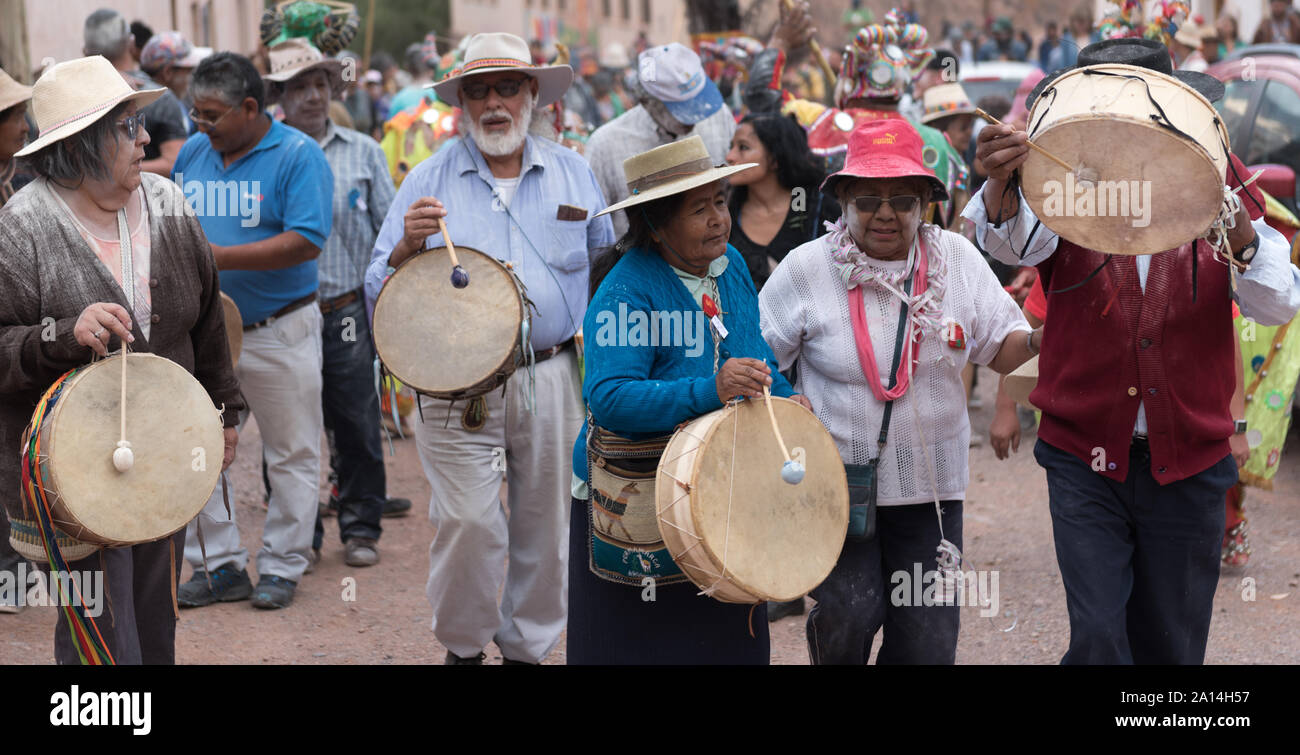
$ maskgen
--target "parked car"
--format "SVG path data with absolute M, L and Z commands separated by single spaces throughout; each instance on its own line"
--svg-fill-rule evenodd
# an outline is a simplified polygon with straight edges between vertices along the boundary
M 1036 64 L 1011 61 L 990 61 L 979 63 L 963 64 L 960 70 L 959 81 L 971 102 L 978 103 L 984 96 L 995 95 L 1003 97 L 1009 102 L 1014 101 L 1017 88 L 1026 77 L 1032 73 L 1040 70 Z
M 1221 61 L 1209 67 L 1207 72 L 1225 83 L 1225 94 L 1215 105 L 1224 122 L 1232 149 L 1252 171 L 1264 169 L 1259 181 L 1261 188 L 1280 201 L 1291 213 L 1297 213 L 1297 177 L 1300 173 L 1300 56 L 1288 53 L 1264 52 L 1278 48 L 1292 48 L 1300 54 L 1300 45 L 1261 45 L 1242 48 L 1229 60 Z

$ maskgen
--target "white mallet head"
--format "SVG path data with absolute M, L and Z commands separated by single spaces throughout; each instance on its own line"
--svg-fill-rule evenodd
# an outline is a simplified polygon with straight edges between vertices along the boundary
M 803 465 L 796 461 L 788 460 L 784 462 L 781 472 L 781 476 L 784 482 L 793 485 L 797 485 L 803 480 L 805 473 L 805 469 Z
M 113 454 L 113 464 L 117 471 L 121 472 L 125 472 L 129 470 L 133 467 L 133 454 L 128 441 L 119 441 L 118 445 Z

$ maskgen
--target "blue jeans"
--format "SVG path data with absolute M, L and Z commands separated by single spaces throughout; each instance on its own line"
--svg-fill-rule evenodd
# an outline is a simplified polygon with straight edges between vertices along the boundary
M 896 605 L 893 599 L 900 574 L 908 576 L 937 569 L 937 551 L 941 536 L 933 503 L 877 507 L 877 536 L 866 542 L 846 541 L 831 575 L 809 595 L 818 602 L 805 621 L 811 661 L 815 665 L 866 665 L 875 635 L 883 626 L 884 635 L 876 664 L 954 664 L 960 617 L 960 605 L 913 605 L 910 597 Z M 942 501 L 943 535 L 960 549 L 962 545 L 962 501 Z
M 1237 481 L 1237 466 L 1230 455 L 1195 476 L 1161 486 L 1151 476 L 1149 451 L 1145 442 L 1131 445 L 1128 478 L 1121 483 L 1098 474 L 1084 460 L 1040 440 L 1035 445 L 1035 457 L 1046 471 L 1055 546 L 1066 594 L 1072 636 L 1062 664 L 1203 664 L 1220 567 L 1220 548 L 1224 530 L 1226 490 Z
M 378 539 L 382 531 L 380 522 L 386 495 L 386 474 L 382 455 L 380 402 L 374 384 L 374 351 L 363 299 L 324 315 L 323 330 L 323 373 L 322 402 L 326 432 L 331 438 L 331 466 L 338 476 L 339 525 L 341 539 L 344 543 L 355 537 Z M 324 533 L 318 518 L 315 547 L 319 548 Z

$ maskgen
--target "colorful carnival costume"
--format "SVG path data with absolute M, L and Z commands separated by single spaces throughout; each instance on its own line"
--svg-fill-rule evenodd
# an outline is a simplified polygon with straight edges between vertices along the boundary
M 745 100 L 751 110 L 779 110 L 784 114 L 793 115 L 808 132 L 808 143 L 814 153 L 825 160 L 828 171 L 837 171 L 843 166 L 850 134 L 861 124 L 887 118 L 906 119 L 920 134 L 923 142 L 922 161 L 945 185 L 950 198 L 932 207 L 934 220 L 949 228 L 969 198 L 969 170 L 962 155 L 954 148 L 942 132 L 906 118 L 896 108 L 898 100 L 934 55 L 934 49 L 927 46 L 927 30 L 918 24 L 904 24 L 897 9 L 888 12 L 883 23 L 861 27 L 845 52 L 835 92 L 836 108 L 829 108 L 819 103 L 797 98 L 780 88 L 786 58 L 783 52 L 771 49 L 759 56 L 751 70 Z M 879 102 L 878 108 L 846 107 L 854 100 Z

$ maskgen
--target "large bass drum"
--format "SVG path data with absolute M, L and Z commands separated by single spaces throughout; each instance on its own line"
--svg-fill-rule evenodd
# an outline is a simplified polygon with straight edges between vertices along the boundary
M 1131 255 L 1150 254 L 1176 248 L 1207 233 L 1224 203 L 1229 144 L 1227 131 L 1212 104 L 1194 89 L 1175 78 L 1148 69 L 1110 63 L 1068 71 L 1049 84 L 1037 98 L 1029 115 L 1029 139 L 1075 168 L 1072 172 L 1032 150 L 1021 169 L 1023 196 L 1043 224 L 1063 238 L 1100 252 Z

